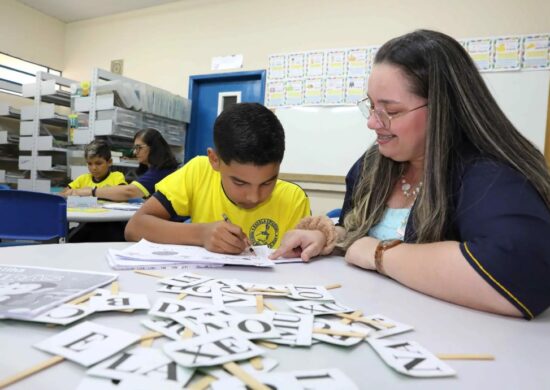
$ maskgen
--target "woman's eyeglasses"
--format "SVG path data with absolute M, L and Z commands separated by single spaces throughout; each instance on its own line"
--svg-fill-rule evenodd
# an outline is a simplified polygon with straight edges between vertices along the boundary
M 137 153 L 138 152 L 143 149 L 147 147 L 149 145 L 142 144 L 144 145 L 136 144 L 132 147 L 132 150 Z
M 378 121 L 382 124 L 384 128 L 389 130 L 391 126 L 391 120 L 397 118 L 414 111 L 427 106 L 427 104 L 422 105 L 407 111 L 401 112 L 390 116 L 384 109 L 378 110 L 374 109 L 370 100 L 368 96 L 357 103 L 357 105 L 363 115 L 367 120 L 373 115 L 375 116 Z

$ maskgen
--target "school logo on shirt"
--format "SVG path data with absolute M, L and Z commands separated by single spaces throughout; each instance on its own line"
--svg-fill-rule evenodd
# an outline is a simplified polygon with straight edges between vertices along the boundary
M 249 238 L 254 245 L 266 245 L 271 249 L 278 240 L 279 232 L 279 228 L 276 222 L 270 219 L 258 219 L 252 226 L 249 234 Z

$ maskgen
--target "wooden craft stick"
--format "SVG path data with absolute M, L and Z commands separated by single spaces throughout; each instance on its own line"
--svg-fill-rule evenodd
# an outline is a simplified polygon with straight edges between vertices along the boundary
M 139 344 L 140 347 L 148 348 L 152 347 L 153 343 L 155 339 L 153 338 L 149 338 L 147 339 L 141 340 Z
M 160 278 L 164 278 L 166 276 L 156 273 L 156 272 L 141 270 L 134 270 L 135 273 L 144 275 L 154 277 Z
M 337 283 L 335 284 L 327 285 L 326 284 L 325 289 L 329 290 L 339 288 L 343 287 L 342 286 L 342 285 Z
M 255 341 L 256 344 L 269 349 L 273 349 L 273 350 L 278 348 L 278 346 L 277 344 L 265 341 Z
M 114 281 L 111 285 L 111 295 L 116 296 L 119 294 L 120 289 L 118 281 Z M 117 311 L 123 312 L 130 313 L 134 312 L 134 309 L 122 309 Z
M 2 389 L 27 377 L 48 368 L 65 360 L 63 356 L 54 356 L 34 366 L 22 371 L 19 373 L 7 378 L 0 381 L 0 389 Z
M 186 388 L 189 390 L 205 390 L 209 387 L 211 383 L 215 382 L 218 379 L 212 376 L 208 375 L 202 378 Z
M 263 361 L 261 356 L 257 356 L 255 357 L 250 359 L 250 362 L 253 367 L 257 370 L 259 371 L 263 369 Z
M 183 292 L 179 294 L 176 298 L 176 300 L 183 300 L 188 294 Z
M 191 329 L 187 328 L 185 328 L 184 331 L 181 336 L 182 339 L 187 339 L 193 337 L 193 331 Z
M 312 333 L 340 336 L 344 336 L 361 338 L 365 338 L 368 334 L 358 332 L 344 331 L 335 330 L 331 329 L 318 328 L 314 328 Z
M 163 334 L 159 332 L 154 331 L 150 331 L 142 335 L 139 341 L 142 342 L 146 340 L 154 339 L 159 337 L 163 336 Z
M 354 322 L 361 322 L 375 326 L 381 326 L 389 329 L 395 327 L 395 325 L 387 323 L 381 321 L 371 320 L 364 317 L 355 317 L 349 314 L 341 313 L 339 313 L 335 316 L 352 320 Z
M 436 357 L 442 360 L 495 360 L 495 359 L 494 355 L 488 354 L 466 354 L 462 353 L 460 354 L 437 354 Z
M 362 311 L 360 310 L 358 310 L 354 312 L 349 315 L 355 318 L 360 318 L 362 315 Z M 344 324 L 348 325 L 353 322 L 353 320 L 348 318 L 344 318 L 340 321 Z
M 115 296 L 119 294 L 119 285 L 118 281 L 113 281 L 111 285 L 111 295 Z
M 270 388 L 258 381 L 244 370 L 240 366 L 234 362 L 229 362 L 222 365 L 226 370 L 239 379 L 244 383 L 251 389 L 256 390 L 270 390 Z
M 264 300 L 264 306 L 268 308 L 269 310 L 273 311 L 277 311 L 276 306 L 272 305 L 274 304 L 269 303 Z
M 67 303 L 71 304 L 76 305 L 83 303 L 87 301 L 93 296 L 97 293 L 94 291 L 93 291 L 86 294 L 76 298 L 69 302 Z
M 256 300 L 256 312 L 258 313 L 262 313 L 264 310 L 264 302 L 263 295 L 257 295 L 255 296 Z

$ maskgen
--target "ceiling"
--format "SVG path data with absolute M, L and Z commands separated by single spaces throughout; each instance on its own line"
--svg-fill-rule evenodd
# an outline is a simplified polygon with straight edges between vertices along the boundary
M 151 7 L 180 0 L 84 0 L 17 0 L 21 3 L 66 23 L 88 19 Z

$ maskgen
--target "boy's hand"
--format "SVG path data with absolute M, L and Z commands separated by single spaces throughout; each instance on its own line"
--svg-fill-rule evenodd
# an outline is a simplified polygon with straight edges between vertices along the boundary
M 243 252 L 247 246 L 248 242 L 246 235 L 243 232 L 240 227 L 229 222 L 221 221 L 208 224 L 205 224 L 205 229 L 202 240 L 204 248 L 212 252 L 234 254 L 239 254 Z
M 278 249 L 273 252 L 269 257 L 270 259 L 274 260 L 280 257 L 290 258 L 295 257 L 300 257 L 304 262 L 308 262 L 313 257 L 319 255 L 326 242 L 326 237 L 321 231 L 315 230 L 292 230 L 284 236 Z

